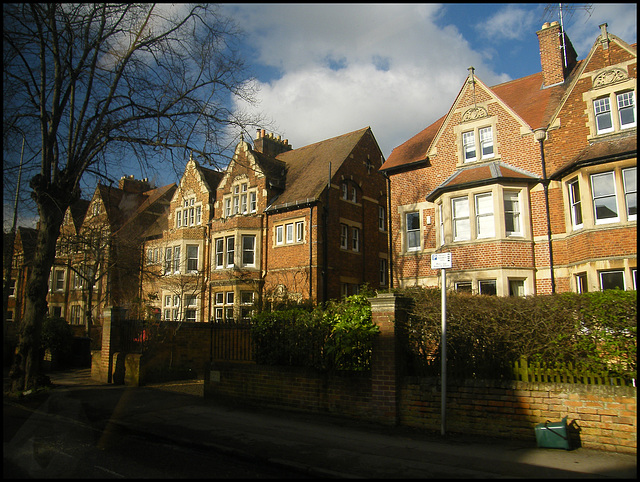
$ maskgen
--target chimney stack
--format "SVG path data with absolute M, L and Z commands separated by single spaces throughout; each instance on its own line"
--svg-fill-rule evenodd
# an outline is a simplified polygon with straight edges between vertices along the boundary
M 119 182 L 119 189 L 127 192 L 134 193 L 142 193 L 151 189 L 147 178 L 140 180 L 135 179 L 134 174 L 129 176 L 122 176 Z
M 288 139 L 281 140 L 281 136 L 279 134 L 276 138 L 273 133 L 267 134 L 264 129 L 259 129 L 257 132 L 257 136 L 254 142 L 254 150 L 271 157 L 275 157 L 280 154 L 287 151 L 292 150 L 292 146 L 288 144 Z
M 577 60 L 577 55 L 567 35 L 561 31 L 561 25 L 556 21 L 549 23 L 547 22 L 542 25 L 541 31 L 536 32 L 539 40 L 540 54 L 544 88 L 561 83 L 565 80 L 567 75 L 575 65 Z

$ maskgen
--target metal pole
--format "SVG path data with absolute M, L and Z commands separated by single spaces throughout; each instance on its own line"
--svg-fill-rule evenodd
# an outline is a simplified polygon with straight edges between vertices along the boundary
M 447 382 L 446 371 L 446 360 L 447 356 L 446 345 L 446 269 L 441 269 L 442 276 L 441 299 L 441 323 L 442 327 L 441 332 L 441 435 L 445 435 L 446 419 L 446 386 Z

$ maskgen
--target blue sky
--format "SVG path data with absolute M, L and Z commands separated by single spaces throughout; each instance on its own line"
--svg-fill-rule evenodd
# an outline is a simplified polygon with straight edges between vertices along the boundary
M 296 148 L 365 127 L 370 125 L 386 159 L 391 151 L 446 113 L 458 92 L 470 66 L 475 67 L 475 74 L 489 86 L 541 71 L 536 32 L 545 21 L 558 20 L 558 4 L 294 4 L 225 4 L 223 8 L 246 34 L 242 47 L 259 89 L 257 107 L 237 103 L 235 107 L 262 113 L 269 121 L 265 129 L 285 138 Z M 616 4 L 592 4 L 588 12 L 582 4 L 570 4 L 564 15 L 564 26 L 581 60 L 585 57 L 600 32 L 599 25 L 606 22 L 610 32 L 631 44 L 637 41 L 637 7 L 636 3 Z M 130 175 L 153 178 L 159 186 L 178 181 L 173 170 L 155 173 L 142 173 L 136 166 L 127 171 L 110 173 L 112 178 Z M 13 195 L 4 194 L 5 227 L 13 205 Z M 33 214 L 25 213 L 19 224 L 30 225 Z M 85 189 L 83 197 L 92 195 L 94 185 Z M 545 13 L 546 5 L 556 7 Z

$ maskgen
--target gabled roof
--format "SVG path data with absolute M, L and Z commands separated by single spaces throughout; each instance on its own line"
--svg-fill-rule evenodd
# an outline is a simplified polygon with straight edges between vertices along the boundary
M 497 85 L 489 88 L 490 92 L 494 95 L 526 123 L 532 130 L 547 126 L 550 119 L 561 100 L 566 88 L 570 83 L 569 79 L 562 84 L 542 89 L 543 83 L 542 72 L 534 74 Z M 407 167 L 427 160 L 427 153 L 448 115 L 447 114 L 401 145 L 395 148 L 381 168 L 384 171 Z M 577 68 L 571 72 L 576 72 Z
M 20 245 L 22 249 L 24 256 L 25 263 L 30 262 L 33 258 L 35 251 L 38 230 L 34 228 L 22 227 L 18 226 L 16 230 L 16 237 L 14 243 L 14 253 L 17 246 Z
M 266 210 L 273 210 L 287 206 L 316 201 L 327 186 L 329 178 L 333 178 L 339 169 L 366 133 L 370 131 L 370 126 L 362 129 L 345 134 L 306 146 L 279 154 L 276 159 L 286 164 L 286 185 L 284 190 L 272 203 Z
M 536 175 L 506 164 L 500 161 L 495 161 L 484 164 L 472 166 L 456 170 L 452 175 L 439 186 L 426 196 L 426 200 L 431 201 L 435 200 L 444 192 L 452 191 L 490 184 L 512 182 L 538 183 L 541 179 Z
M 221 180 L 224 176 L 225 172 L 212 169 L 201 166 L 198 162 L 194 160 L 196 168 L 200 173 L 210 192 L 215 193 L 216 190 Z
M 135 211 L 124 221 L 118 231 L 123 230 L 124 228 L 136 223 L 142 227 L 146 224 L 150 224 L 148 220 L 141 219 L 146 216 L 158 217 L 159 215 L 164 214 L 165 209 L 162 205 L 162 201 L 164 198 L 167 205 L 178 186 L 174 183 L 169 185 L 164 186 L 148 191 L 146 191 L 141 195 L 145 198 Z M 161 207 L 156 207 L 156 205 L 160 205 Z
M 86 213 L 90 205 L 90 200 L 78 199 L 77 201 L 70 205 L 71 214 L 73 223 L 75 228 L 77 232 L 80 228 L 86 215 Z

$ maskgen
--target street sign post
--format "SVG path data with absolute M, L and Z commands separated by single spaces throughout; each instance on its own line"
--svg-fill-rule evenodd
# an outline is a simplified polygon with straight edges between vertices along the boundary
M 441 269 L 441 333 L 441 435 L 445 435 L 446 429 L 446 355 L 446 269 L 453 267 L 451 253 L 435 253 L 431 255 L 431 269 Z

